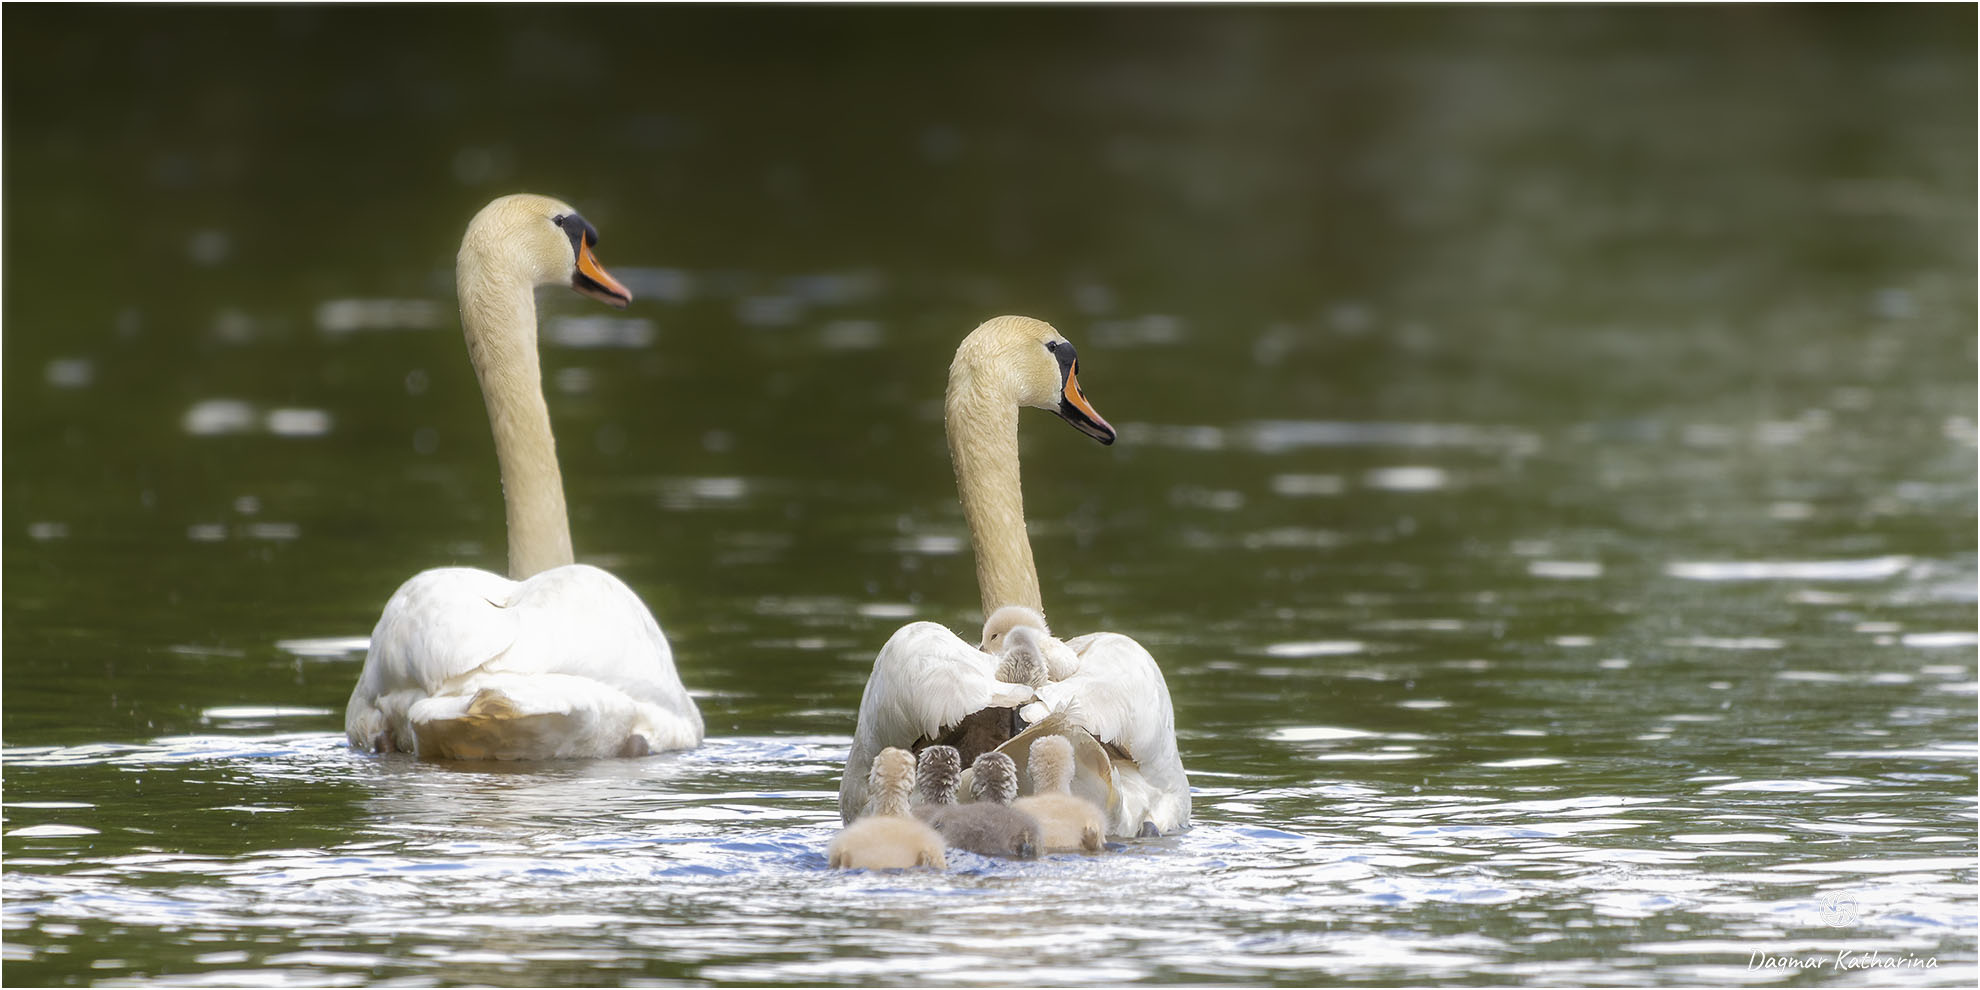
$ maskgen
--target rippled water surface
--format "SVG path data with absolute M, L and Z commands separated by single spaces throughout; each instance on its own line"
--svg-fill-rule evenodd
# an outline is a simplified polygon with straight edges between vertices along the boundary
M 9 984 L 1005 984 L 1973 984 L 1976 966 L 1974 16 L 1971 9 L 1794 10 L 700 11 L 583 12 L 169 9 L 9 12 L 5 45 L 4 972 Z M 910 618 L 974 627 L 976 590 L 938 419 L 946 361 L 967 329 L 1001 311 L 1048 318 L 1081 347 L 1081 382 L 1122 438 L 1103 449 L 1040 413 L 1023 418 L 1027 511 L 1055 628 L 1129 632 L 1164 666 L 1196 795 L 1194 829 L 1108 852 L 1016 863 L 956 854 L 946 874 L 834 874 L 823 862 L 859 691 L 878 645 Z M 454 318 L 450 258 L 465 219 L 492 195 L 526 187 L 565 196 L 601 229 L 601 258 L 638 296 L 625 313 L 546 293 L 541 346 L 580 558 L 618 572 L 660 616 L 711 731 L 703 749 L 637 761 L 491 766 L 363 757 L 344 746 L 340 721 L 372 621 L 396 584 L 427 565 L 503 566 L 502 510 L 489 437 Z

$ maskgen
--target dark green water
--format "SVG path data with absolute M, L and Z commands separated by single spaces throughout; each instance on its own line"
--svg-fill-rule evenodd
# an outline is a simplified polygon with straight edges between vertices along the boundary
M 1975 979 L 1975 20 L 1972 8 L 1777 9 L 753 10 L 14 9 L 5 17 L 4 977 L 7 983 L 1370 983 L 1971 985 Z M 976 593 L 938 421 L 947 358 L 971 326 L 1003 311 L 1048 318 L 1081 348 L 1081 382 L 1123 438 L 1104 450 L 1043 414 L 1025 417 L 1025 490 L 1048 604 L 1060 632 L 1117 629 L 1146 643 L 1166 670 L 1196 794 L 1196 828 L 1104 857 L 1012 865 L 964 857 L 948 875 L 833 875 L 822 861 L 859 690 L 877 647 L 908 617 L 973 627 Z M 466 218 L 497 193 L 555 193 L 601 228 L 601 258 L 639 297 L 625 314 L 546 293 L 544 364 L 580 557 L 619 573 L 658 614 L 711 729 L 702 751 L 632 762 L 483 768 L 361 757 L 342 745 L 341 714 L 378 609 L 401 579 L 441 563 L 503 568 L 502 511 L 489 438 L 452 311 L 451 258 Z

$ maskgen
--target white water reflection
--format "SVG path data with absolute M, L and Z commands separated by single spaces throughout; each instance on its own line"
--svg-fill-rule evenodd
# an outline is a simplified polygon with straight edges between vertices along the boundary
M 666 478 L 659 481 L 659 503 L 663 508 L 681 510 L 731 506 L 746 499 L 751 490 L 751 483 L 744 477 L 705 477 Z
M 196 403 L 182 416 L 182 427 L 185 432 L 196 435 L 216 435 L 245 432 L 253 428 L 256 420 L 253 406 L 245 401 L 227 399 L 209 399 Z
M 1600 562 L 1588 561 L 1535 560 L 1528 563 L 1527 571 L 1531 576 L 1557 579 L 1578 580 L 1593 579 L 1601 576 L 1604 568 Z
M 310 437 L 326 435 L 331 431 L 332 418 L 327 411 L 316 409 L 290 408 L 278 408 L 269 411 L 262 420 L 267 432 L 281 436 L 300 437 Z
M 93 383 L 95 374 L 94 362 L 86 358 L 63 358 L 49 361 L 44 370 L 44 380 L 52 387 L 68 389 L 83 388 Z
M 327 300 L 319 304 L 315 313 L 315 322 L 321 332 L 334 336 L 364 331 L 421 330 L 435 329 L 451 324 L 455 316 L 450 308 L 436 299 L 377 299 L 343 298 Z
M 1901 636 L 1900 643 L 1907 647 L 1926 649 L 1970 648 L 1980 643 L 1980 636 L 1972 632 L 1954 632 L 1908 633 Z
M 183 432 L 198 436 L 211 436 L 250 433 L 258 427 L 271 434 L 289 437 L 319 437 L 331 432 L 333 418 L 327 410 L 283 407 L 261 412 L 255 404 L 238 399 L 208 399 L 196 403 L 180 418 Z
M 1446 487 L 1449 481 L 1449 474 L 1444 469 L 1432 466 L 1398 466 L 1378 469 L 1368 472 L 1363 479 L 1365 485 L 1371 489 L 1398 492 L 1411 492 L 1430 491 Z
M 1342 494 L 1346 487 L 1342 476 L 1329 474 L 1283 474 L 1274 476 L 1271 483 L 1274 494 L 1290 497 L 1332 496 Z
M 1536 453 L 1542 445 L 1539 436 L 1529 431 L 1461 424 L 1317 421 L 1286 421 L 1261 421 L 1248 425 L 1242 432 L 1246 445 L 1259 453 L 1274 454 L 1311 447 L 1367 446 L 1374 447 L 1452 447 L 1479 450 L 1500 450 L 1525 454 Z
M 833 320 L 821 327 L 819 333 L 821 346 L 828 350 L 846 351 L 875 349 L 883 344 L 885 337 L 881 324 L 871 320 Z
M 1908 556 L 1883 556 L 1868 559 L 1813 561 L 1682 561 L 1669 563 L 1664 570 L 1669 576 L 1698 581 L 1752 581 L 1775 580 L 1832 581 L 1864 581 L 1883 580 L 1904 572 L 1912 562 Z
M 658 335 L 654 324 L 648 319 L 589 315 L 585 316 L 561 316 L 550 320 L 545 336 L 549 343 L 563 347 L 581 349 L 642 349 L 650 346 Z
M 1336 640 L 1318 640 L 1275 643 L 1267 645 L 1263 652 L 1268 656 L 1288 658 L 1298 658 L 1351 655 L 1364 652 L 1367 645 L 1358 641 Z

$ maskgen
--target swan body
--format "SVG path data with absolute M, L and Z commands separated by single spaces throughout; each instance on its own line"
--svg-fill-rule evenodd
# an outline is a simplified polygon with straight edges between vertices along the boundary
M 1072 794 L 1070 789 L 1074 772 L 1072 745 L 1063 737 L 1052 734 L 1031 743 L 1028 760 L 1033 793 L 1015 800 L 1012 807 L 1037 819 L 1042 829 L 1041 849 L 1045 851 L 1071 851 L 1100 852 L 1108 823 L 1100 808 L 1088 801 Z
M 401 751 L 454 759 L 539 759 L 643 755 L 698 746 L 703 728 L 699 712 L 674 674 L 670 648 L 661 630 L 634 593 L 611 574 L 589 565 L 573 564 L 548 570 L 520 582 L 472 568 L 437 568 L 415 575 L 394 594 L 372 635 L 370 652 L 347 714 L 347 733 L 354 745 L 376 751 Z
M 1035 858 L 1043 840 L 1043 828 L 1036 817 L 1010 806 L 1019 792 L 1014 762 L 1004 753 L 993 752 L 980 755 L 972 766 L 974 801 L 924 806 L 918 810 L 950 847 L 998 857 Z M 952 774 L 946 779 L 952 790 L 958 780 Z M 920 784 L 929 785 L 931 779 L 924 773 Z
M 863 813 L 866 774 L 875 753 L 885 747 L 945 743 L 959 747 L 964 762 L 996 750 L 1027 763 L 1029 753 L 1016 750 L 1043 735 L 1062 735 L 1074 749 L 1072 790 L 1099 802 L 1106 812 L 1106 834 L 1131 837 L 1172 832 L 1188 826 L 1189 786 L 1175 741 L 1173 709 L 1162 673 L 1146 650 L 1126 636 L 1101 632 L 1060 642 L 1046 628 L 1035 564 L 1025 527 L 1018 464 L 1017 413 L 1024 406 L 1046 408 L 1101 443 L 1112 443 L 1114 431 L 1083 396 L 1077 381 L 1077 356 L 1071 344 L 1047 323 L 1018 316 L 986 321 L 963 340 L 951 365 L 945 403 L 946 435 L 969 530 L 986 624 L 978 647 L 936 624 L 918 621 L 902 628 L 882 647 L 867 682 L 841 788 L 841 816 L 849 822 Z
M 848 825 L 828 844 L 828 864 L 834 869 L 901 869 L 923 867 L 946 869 L 943 840 L 932 828 L 909 815 L 909 792 L 915 782 L 915 759 L 905 749 L 887 748 L 876 755 L 869 772 L 869 788 L 874 797 L 872 813 Z
M 457 283 L 468 350 L 483 391 L 500 465 L 507 522 L 510 577 L 458 566 L 424 571 L 405 582 L 389 600 L 372 634 L 366 661 L 346 710 L 347 738 L 357 749 L 454 759 L 539 759 L 633 756 L 697 746 L 704 732 L 701 715 L 679 679 L 668 642 L 648 609 L 624 583 L 599 568 L 574 563 L 563 494 L 536 353 L 535 287 L 561 283 L 613 305 L 624 306 L 630 294 L 598 264 L 591 250 L 597 234 L 570 206 L 544 196 L 499 197 L 477 214 L 467 230 L 457 262 Z

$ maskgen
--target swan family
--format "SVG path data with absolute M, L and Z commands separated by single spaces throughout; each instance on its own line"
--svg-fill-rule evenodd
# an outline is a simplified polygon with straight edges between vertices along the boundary
M 1173 708 L 1162 672 L 1146 649 L 1125 635 L 1102 631 L 1061 640 L 1050 630 L 1023 512 L 1018 453 L 1019 410 L 1041 407 L 1103 445 L 1117 436 L 1080 389 L 1078 351 L 1048 322 L 1007 315 L 984 322 L 962 340 L 949 369 L 943 416 L 952 466 L 970 537 L 985 623 L 975 644 L 936 622 L 909 622 L 881 646 L 862 696 L 839 795 L 843 830 L 829 848 L 830 865 L 854 868 L 943 867 L 945 847 L 1015 857 L 1056 850 L 1097 851 L 1105 838 L 1168 834 L 1188 826 L 1191 797 L 1175 739 Z M 614 307 L 628 306 L 632 295 L 596 258 L 597 230 L 571 206 L 550 197 L 511 194 L 490 202 L 470 220 L 455 263 L 461 325 L 495 443 L 507 525 L 507 575 L 463 567 L 437 567 L 413 575 L 386 601 L 346 710 L 346 737 L 357 750 L 455 761 L 633 757 L 697 747 L 705 734 L 701 714 L 680 679 L 667 638 L 637 593 L 604 569 L 576 562 L 537 352 L 536 289 L 557 284 Z

